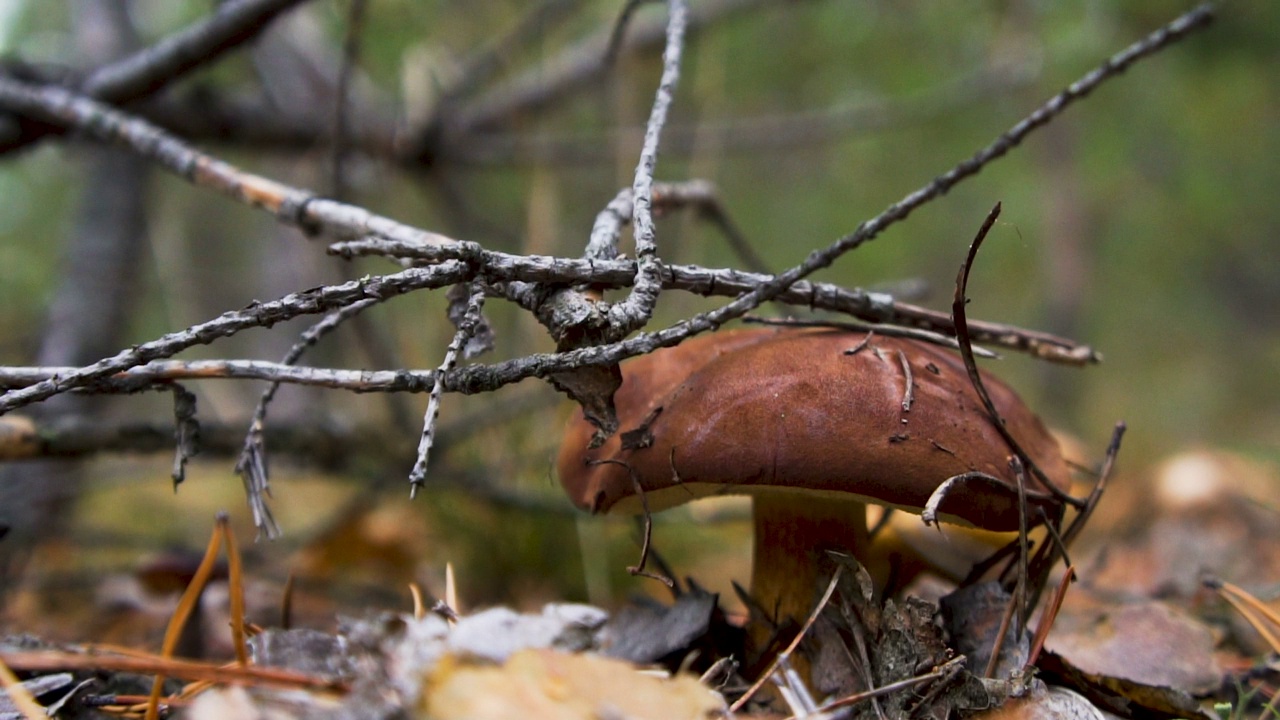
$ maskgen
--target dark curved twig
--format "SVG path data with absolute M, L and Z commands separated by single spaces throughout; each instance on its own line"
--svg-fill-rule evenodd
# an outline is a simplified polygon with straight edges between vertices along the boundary
M 987 414 L 988 419 L 1023 466 L 1036 478 L 1039 483 L 1061 501 L 1082 508 L 1084 503 L 1057 486 L 1037 465 L 1008 429 L 990 397 L 977 367 L 967 326 L 966 307 L 968 300 L 966 296 L 969 275 L 979 249 L 1000 214 L 1001 204 L 997 202 L 985 219 L 969 248 L 957 276 L 952 307 L 952 315 L 961 356 L 971 383 Z

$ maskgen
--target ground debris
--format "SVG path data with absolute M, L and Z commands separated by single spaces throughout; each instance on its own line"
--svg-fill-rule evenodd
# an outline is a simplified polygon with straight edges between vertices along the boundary
M 198 720 L 221 718 L 324 718 L 330 720 L 415 717 L 445 718 L 586 718 L 614 716 L 636 718 L 702 717 L 723 708 L 723 698 L 686 676 L 665 680 L 640 674 L 632 664 L 586 652 L 597 648 L 606 613 L 592 606 L 553 603 L 537 614 L 520 614 L 506 608 L 495 608 L 460 618 L 454 626 L 435 614 L 417 618 L 395 613 L 344 621 L 337 636 L 309 631 L 273 631 L 255 645 L 255 653 L 269 648 L 258 662 L 336 674 L 351 680 L 351 692 L 344 697 L 261 688 L 220 690 L 204 693 L 189 715 Z
M 999 636 L 999 628 L 1013 597 L 998 582 L 988 581 L 961 588 L 941 598 L 940 603 L 941 617 L 953 649 L 966 657 L 966 666 L 971 672 L 982 673 L 989 664 Z M 1030 633 L 1025 628 L 1019 630 L 1007 630 L 1000 644 L 1000 652 L 994 670 L 994 677 L 1007 677 L 1024 666 L 1029 655 Z
M 868 573 L 848 556 L 836 556 L 835 561 L 845 566 L 832 598 L 815 624 L 811 638 L 814 690 L 821 696 L 847 698 L 935 673 L 933 677 L 848 707 L 848 718 L 906 717 L 911 716 L 945 718 L 955 713 L 982 709 L 999 704 L 1010 692 L 1006 683 L 984 683 L 962 666 L 951 663 L 957 655 L 946 645 L 940 625 L 936 621 L 937 605 L 911 596 L 900 601 L 875 599 Z M 937 670 L 948 666 L 946 673 Z
M 602 636 L 604 655 L 637 663 L 656 663 L 670 657 L 684 654 L 709 632 L 717 604 L 717 596 L 699 589 L 679 596 L 673 605 L 668 606 L 653 602 L 631 605 L 618 611 L 605 627 Z

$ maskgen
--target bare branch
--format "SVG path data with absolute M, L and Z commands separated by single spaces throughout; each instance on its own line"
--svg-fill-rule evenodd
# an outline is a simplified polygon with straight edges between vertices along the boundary
M 147 96 L 195 69 L 215 60 L 227 51 L 259 34 L 279 14 L 299 4 L 303 0 L 233 0 L 222 5 L 210 16 L 128 57 L 98 69 L 83 84 L 82 93 L 112 103 L 121 104 Z M 0 153 L 10 151 L 37 139 L 45 133 L 22 127 L 10 120 L 0 121 Z
M 488 391 L 530 377 L 543 377 L 592 365 L 608 365 L 715 328 L 786 292 L 794 283 L 868 241 L 918 208 L 1018 145 L 1023 139 L 1102 83 L 1127 69 L 1130 65 L 1205 25 L 1212 16 L 1207 6 L 1188 13 L 1116 55 L 1054 97 L 982 150 L 822 250 L 815 251 L 803 262 L 719 308 L 657 332 L 645 333 L 614 344 L 582 348 L 558 354 L 537 354 L 489 366 L 477 365 L 449 371 L 443 384 L 446 390 L 468 393 Z M 302 225 L 327 229 L 352 237 L 375 234 L 417 244 L 438 243 L 449 239 L 409 227 L 356 207 L 312 198 L 309 194 L 260 177 L 245 174 L 224 163 L 195 152 L 155 128 L 95 102 L 56 88 L 32 86 L 10 80 L 0 80 L 0 103 L 13 110 L 86 131 L 100 139 L 122 142 L 183 175 Z M 456 261 L 449 261 L 428 270 L 414 269 L 394 275 L 302 293 L 214 320 L 131 349 L 87 367 L 0 396 L 0 413 L 68 390 L 88 386 L 115 373 L 243 329 L 311 312 L 322 312 L 368 297 L 384 298 L 422 287 L 435 287 L 471 279 L 475 271 Z M 481 251 L 477 244 L 458 244 L 454 249 L 460 253 Z
M 661 264 L 657 256 L 656 233 L 651 209 L 654 174 L 661 134 L 679 79 L 685 29 L 687 24 L 687 7 L 684 0 L 669 0 L 667 42 L 663 57 L 663 70 L 646 128 L 643 145 L 634 175 L 632 190 L 632 216 L 638 265 L 636 278 L 630 294 L 623 302 L 613 305 L 609 310 L 612 339 L 620 338 L 645 325 L 651 317 L 661 288 Z
M 352 205 L 318 198 L 312 193 L 248 172 L 196 150 L 172 135 L 150 123 L 104 104 L 55 86 L 30 84 L 0 77 L 0 107 L 82 132 L 99 141 L 123 145 L 198 186 L 208 188 L 245 204 L 271 212 L 283 222 L 314 231 L 327 231 L 342 237 L 357 237 L 374 234 L 420 243 L 448 243 L 454 241 L 442 235 L 419 230 Z
M 516 255 L 480 249 L 468 244 L 433 246 L 369 238 L 332 244 L 330 251 L 345 257 L 375 255 L 433 263 L 451 259 L 464 259 L 478 269 L 478 275 L 493 283 L 527 284 L 508 299 L 534 309 L 545 292 L 535 284 L 588 284 L 606 287 L 627 287 L 634 279 L 638 267 L 633 259 L 590 259 L 593 251 L 612 257 L 606 237 L 597 246 L 596 236 L 619 232 L 616 225 L 629 216 L 620 213 L 630 190 L 622 192 L 599 216 L 587 259 Z M 890 295 L 801 280 L 796 282 L 773 300 L 796 306 L 842 313 L 870 322 L 908 326 L 946 335 L 954 335 L 954 324 L 947 314 L 894 300 Z M 973 340 L 1027 353 L 1044 360 L 1077 366 L 1100 361 L 1101 356 L 1089 347 L 1058 336 L 999 323 L 970 321 L 969 328 Z M 661 279 L 664 289 L 675 289 L 706 296 L 735 297 L 766 284 L 772 276 L 729 269 L 711 269 L 695 266 L 663 265 Z M 539 296 L 525 300 L 519 296 L 519 291 Z M 666 196 L 655 194 L 655 203 Z
M 137 107 L 138 115 L 188 140 L 235 145 L 275 155 L 311 151 L 318 147 L 336 144 L 333 123 L 317 109 L 310 113 L 297 112 L 283 113 L 259 95 L 234 94 L 202 88 L 181 97 L 166 96 L 149 99 Z M 363 103 L 348 107 L 349 124 L 344 135 L 349 148 L 374 157 L 397 159 L 411 168 L 418 161 L 397 151 L 395 123 L 386 110 Z
M 828 144 L 857 133 L 866 134 L 941 117 L 961 106 L 973 105 L 1027 87 L 1035 77 L 1022 66 L 1012 68 L 1002 66 L 981 69 L 972 74 L 911 95 L 890 99 L 870 98 L 832 107 L 774 115 L 701 120 L 695 124 L 669 123 L 664 130 L 663 151 L 666 155 L 688 156 L 698 144 L 709 144 L 728 154 L 781 153 Z M 641 126 L 568 133 L 521 130 L 479 132 L 454 141 L 427 148 L 397 142 L 392 110 L 366 101 L 348 111 L 352 121 L 347 133 L 349 147 L 412 169 L 421 169 L 424 156 L 456 164 L 489 166 L 598 164 L 615 160 L 619 139 L 644 135 Z M 141 116 L 189 140 L 228 143 L 275 153 L 306 151 L 335 142 L 332 123 L 320 113 L 282 112 L 255 96 L 237 96 L 205 87 L 184 97 L 154 97 L 136 109 Z
M 272 361 L 215 359 L 211 360 L 157 360 L 103 377 L 74 391 L 96 394 L 126 394 L 140 392 L 154 385 L 183 380 L 255 380 L 350 391 L 359 393 L 378 392 L 422 393 L 430 390 L 435 381 L 435 371 L 426 370 L 351 370 L 288 365 Z M 13 389 L 30 387 L 70 375 L 80 369 L 73 366 L 44 366 L 40 367 L 0 367 L 0 388 Z
M 567 48 L 555 57 L 469 103 L 444 120 L 450 138 L 454 138 L 503 123 L 521 114 L 546 107 L 582 87 L 603 77 L 610 67 L 606 63 L 608 45 L 614 29 L 610 26 Z M 763 4 L 764 0 L 703 0 L 689 15 L 688 27 L 691 31 L 711 24 L 735 13 Z M 632 24 L 629 40 L 624 45 L 626 49 L 653 47 L 665 41 L 667 23 L 638 21 Z
M 276 538 L 281 534 L 265 499 L 270 493 L 270 476 L 263 433 L 268 407 L 281 385 L 280 381 L 273 381 L 263 393 L 254 411 L 235 466 L 235 471 L 241 476 L 256 528 L 268 538 Z M 331 332 L 344 322 L 377 303 L 376 299 L 363 299 L 333 312 L 306 330 L 281 361 L 282 365 L 294 365 L 308 349 L 312 347 L 325 335 Z
M 242 310 L 228 312 L 215 319 L 128 349 L 91 365 L 0 395 L 0 414 L 25 405 L 93 383 L 121 371 L 161 358 L 169 357 L 193 345 L 206 344 L 248 328 L 266 326 L 301 315 L 321 313 L 368 299 L 382 301 L 414 290 L 455 284 L 469 279 L 471 271 L 462 263 L 449 262 L 429 268 L 414 268 L 392 275 L 368 278 L 292 294 L 275 301 L 253 305 Z
M 235 0 L 221 4 L 212 15 L 129 57 L 99 69 L 86 80 L 82 90 L 90 96 L 118 104 L 149 95 L 193 70 L 218 59 L 224 53 L 261 33 L 275 17 L 297 5 L 304 0 Z
M 836 328 L 868 334 L 853 348 L 844 352 L 853 355 L 865 348 L 875 333 L 888 337 L 909 338 L 954 349 L 959 349 L 959 343 L 954 337 L 921 329 L 888 324 L 819 320 L 801 320 L 790 318 L 770 318 L 748 315 L 742 319 L 747 323 L 794 327 Z M 980 357 L 999 359 L 999 355 L 980 347 L 972 347 L 974 354 Z M 910 367 L 904 367 L 904 374 L 910 379 Z
M 433 445 L 436 425 L 439 413 L 445 375 L 454 367 L 463 348 L 483 322 L 481 314 L 484 301 L 484 294 L 479 287 L 471 287 L 464 314 L 458 322 L 455 334 L 447 348 L 444 358 L 436 372 L 423 422 L 423 428 L 418 445 L 417 456 L 409 477 L 410 483 L 410 498 L 414 497 L 418 488 L 424 484 L 430 451 Z

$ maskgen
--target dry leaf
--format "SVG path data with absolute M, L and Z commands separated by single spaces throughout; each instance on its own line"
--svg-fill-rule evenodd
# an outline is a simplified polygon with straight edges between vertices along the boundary
M 645 720 L 716 717 L 725 710 L 724 699 L 689 676 L 663 679 L 640 673 L 628 663 L 595 655 L 568 654 L 550 650 L 525 650 L 513 654 L 503 666 L 468 664 L 451 655 L 445 658 L 430 675 L 421 708 L 433 720 L 504 720 L 511 717 L 532 720 L 595 720 L 612 717 Z

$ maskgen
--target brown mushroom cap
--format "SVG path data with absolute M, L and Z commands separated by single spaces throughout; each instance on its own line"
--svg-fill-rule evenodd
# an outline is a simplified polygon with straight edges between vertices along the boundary
M 578 412 L 568 431 L 558 459 L 561 481 L 574 503 L 593 512 L 639 512 L 637 481 L 652 511 L 711 494 L 752 494 L 800 491 L 891 506 L 919 513 L 939 485 L 952 476 L 975 471 L 1003 480 L 1006 486 L 977 479 L 954 485 L 939 508 L 944 519 L 994 530 L 1014 530 L 1018 526 L 1017 495 L 1008 489 L 1017 482 L 1007 462 L 1012 452 L 980 403 L 959 357 L 950 350 L 918 341 L 830 329 L 768 328 L 715 333 L 622 364 L 623 383 L 616 397 L 621 431 L 596 450 L 586 448 L 592 429 Z M 1070 475 L 1055 438 L 1007 385 L 984 373 L 983 382 L 1012 436 L 1051 481 L 1065 489 Z M 1027 489 L 1043 491 L 1043 486 L 1031 479 Z M 656 411 L 647 428 L 640 427 Z

